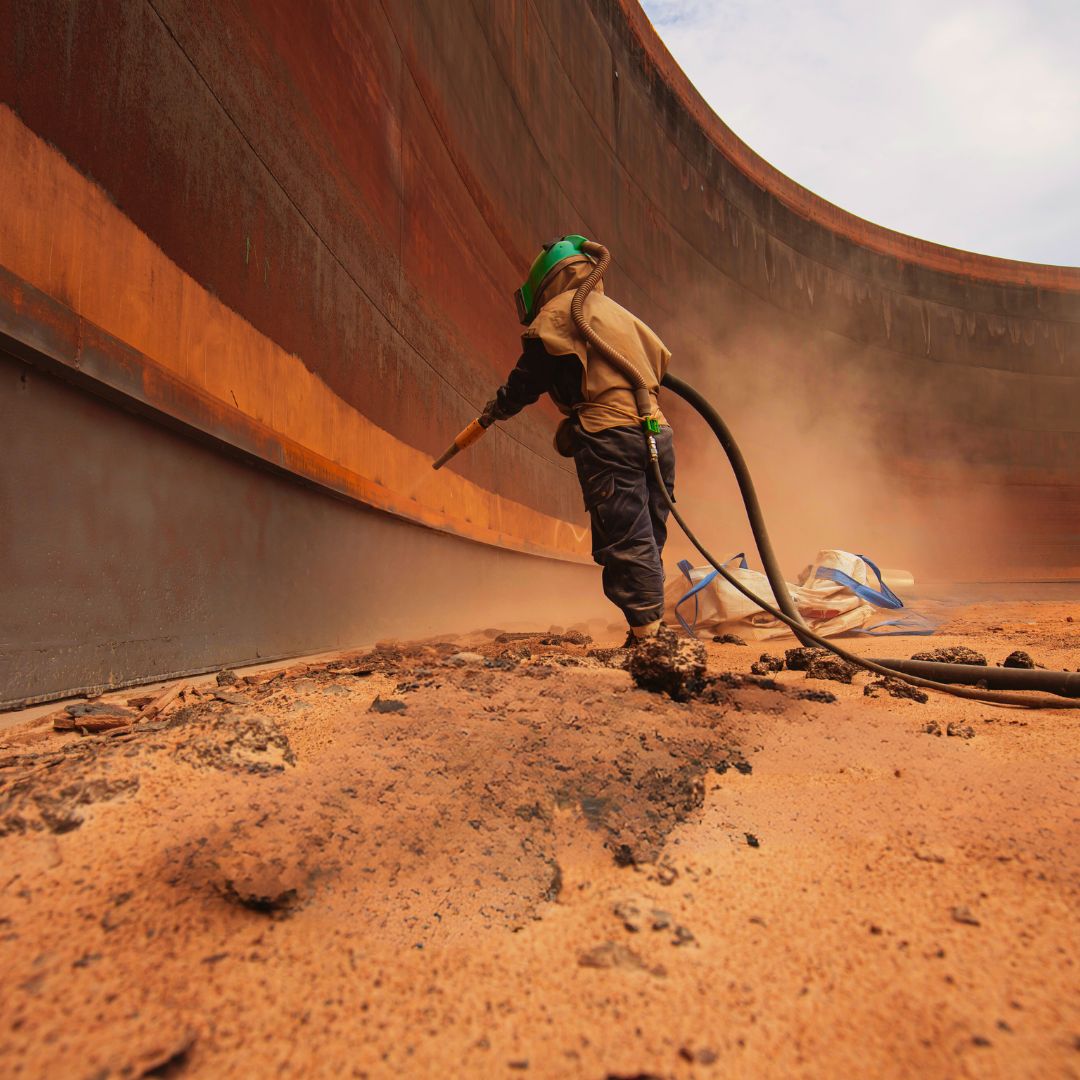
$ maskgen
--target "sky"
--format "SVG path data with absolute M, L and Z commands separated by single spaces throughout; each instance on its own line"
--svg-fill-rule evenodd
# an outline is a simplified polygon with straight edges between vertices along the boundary
M 1080 0 L 643 0 L 643 7 L 673 56 L 720 118 L 773 166 L 832 203 L 879 224 L 949 246 L 1024 261 L 1080 266 Z

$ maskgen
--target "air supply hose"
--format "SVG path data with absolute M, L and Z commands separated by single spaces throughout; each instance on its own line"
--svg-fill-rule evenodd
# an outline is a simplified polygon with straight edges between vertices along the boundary
M 804 622 L 791 596 L 772 547 L 761 508 L 749 469 L 734 437 L 723 419 L 704 397 L 687 383 L 668 373 L 663 377 L 662 384 L 693 407 L 709 425 L 726 454 L 737 482 L 754 539 L 768 580 L 778 607 L 799 626 L 791 628 L 804 647 L 813 644 Z
M 958 686 L 913 674 L 910 667 L 922 664 L 911 660 L 882 662 L 858 656 L 813 632 L 803 624 L 780 573 L 749 471 L 734 439 L 723 420 L 700 394 L 673 376 L 665 376 L 663 384 L 683 398 L 703 416 L 718 437 L 734 469 L 766 575 L 780 607 L 772 605 L 744 586 L 704 547 L 682 517 L 662 477 L 654 434 L 647 420 L 654 408 L 646 377 L 632 361 L 602 339 L 586 321 L 583 303 L 610 264 L 610 253 L 603 245 L 590 241 L 582 245 L 583 252 L 597 259 L 597 265 L 576 291 L 570 308 L 574 323 L 584 338 L 627 378 L 635 394 L 656 484 L 667 502 L 671 513 L 695 548 L 729 584 L 763 610 L 790 627 L 802 643 L 826 649 L 850 663 L 881 676 L 900 679 L 910 684 L 966 699 L 1027 708 L 1080 708 L 1080 701 L 1046 695 L 1019 695 L 965 686 Z M 1033 686 L 1032 676 L 1043 676 L 1042 683 L 1051 682 L 1056 693 L 1080 696 L 1080 676 L 1065 672 L 1041 672 L 1009 669 L 1007 677 L 1012 685 Z M 945 671 L 945 677 L 968 676 L 972 666 L 961 665 L 927 664 L 932 669 L 967 667 L 967 672 Z M 998 675 L 1003 669 L 979 668 L 976 677 L 982 679 Z
M 768 535 L 760 505 L 744 459 L 727 425 L 707 400 L 689 384 L 668 373 L 661 384 L 688 402 L 709 424 L 726 452 L 738 482 L 755 541 L 779 607 L 785 615 L 797 621 L 798 627 L 789 625 L 802 643 L 821 643 L 835 652 L 841 651 L 817 637 L 811 638 L 795 607 L 778 566 Z M 1071 697 L 1080 697 L 1080 673 L 1042 670 L 1004 668 L 903 659 L 875 659 L 871 661 L 888 669 L 890 674 L 902 677 L 906 674 L 919 677 L 930 682 L 985 683 L 988 689 L 1040 691 Z M 689 530 L 677 515 L 676 519 L 690 536 Z M 695 548 L 702 549 L 694 539 Z M 1055 707 L 1066 707 L 1055 702 Z
M 584 316 L 583 306 L 586 298 L 603 276 L 610 263 L 611 258 L 609 250 L 598 242 L 586 241 L 581 248 L 585 254 L 596 257 L 598 263 L 575 292 L 571 305 L 571 316 L 578 330 L 588 343 L 592 345 L 626 376 L 631 385 L 639 415 L 643 420 L 654 412 L 652 398 L 645 376 L 632 361 L 600 337 L 592 328 Z

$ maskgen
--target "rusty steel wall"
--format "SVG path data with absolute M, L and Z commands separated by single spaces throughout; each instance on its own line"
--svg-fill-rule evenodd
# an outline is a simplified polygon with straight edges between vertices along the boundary
M 490 615 L 505 620 L 526 609 L 549 624 L 598 614 L 593 571 L 465 541 L 345 502 L 247 464 L 81 390 L 0 352 L 0 428 L 4 433 L 5 468 L 0 473 L 0 504 L 7 527 L 0 544 L 5 574 L 0 655 L 0 706 L 147 678 L 353 647 L 384 637 L 415 638 L 487 626 Z
M 278 472 L 250 474 L 278 491 L 288 475 L 348 500 L 336 509 L 372 523 L 371 509 L 456 536 L 447 553 L 521 551 L 556 579 L 587 575 L 587 534 L 572 472 L 550 447 L 553 410 L 543 404 L 501 427 L 432 480 L 425 464 L 476 413 L 516 356 L 518 331 L 510 298 L 540 239 L 577 230 L 604 240 L 616 254 L 608 290 L 654 325 L 673 350 L 680 371 L 755 432 L 765 412 L 806 435 L 803 470 L 761 466 L 771 505 L 807 513 L 823 472 L 839 492 L 859 487 L 867 540 L 896 563 L 948 575 L 970 562 L 961 545 L 916 546 L 889 519 L 896 492 L 945 535 L 964 531 L 968 492 L 996 505 L 996 540 L 973 573 L 1058 578 L 1080 574 L 1080 271 L 983 258 L 899 235 L 843 213 L 772 169 L 718 121 L 675 65 L 633 0 L 325 0 L 0 0 L 0 173 L 0 337 L 11 354 L 142 413 L 146 439 L 155 420 Z M 113 671 L 148 675 L 188 666 L 190 612 L 155 598 L 178 624 L 174 657 L 113 648 Z M 325 634 L 301 633 L 296 649 L 351 633 L 381 633 L 378 615 L 331 611 Z M 813 424 L 823 401 L 838 415 L 860 418 L 850 461 L 823 448 L 832 427 Z M 78 446 L 50 442 L 63 427 L 58 411 L 25 468 L 74 468 Z M 190 548 L 144 550 L 146 594 L 199 552 L 196 536 Z M 62 660 L 44 661 L 19 687 L 75 685 Z M 7 596 L 33 597 L 61 619 L 45 584 L 13 580 L 7 563 Z M 87 628 L 88 639 L 127 641 L 121 610 Z M 0 632 L 3 649 L 23 648 L 9 602 Z M 784 533 L 779 546 L 789 560 L 812 554 Z M 706 481 L 685 469 L 685 491 L 703 496 Z M 44 527 L 10 507 L 22 535 Z M 221 605 L 246 603 L 222 584 Z M 871 454 L 875 484 L 861 484 Z

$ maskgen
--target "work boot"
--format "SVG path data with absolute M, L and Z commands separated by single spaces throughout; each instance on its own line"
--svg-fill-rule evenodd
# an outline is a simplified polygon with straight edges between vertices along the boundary
M 641 642 L 661 635 L 667 628 L 663 626 L 662 620 L 658 619 L 650 623 L 640 626 L 632 626 L 628 628 L 627 637 L 621 648 L 634 648 Z

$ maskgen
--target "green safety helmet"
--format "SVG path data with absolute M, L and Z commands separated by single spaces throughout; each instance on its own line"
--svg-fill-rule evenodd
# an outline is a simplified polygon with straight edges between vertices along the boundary
M 588 242 L 585 237 L 578 235 L 569 235 L 544 244 L 542 250 L 533 262 L 526 280 L 514 295 L 519 319 L 522 325 L 528 325 L 536 315 L 535 302 L 545 280 L 554 268 L 565 260 L 577 256 L 585 257 L 581 247 Z

